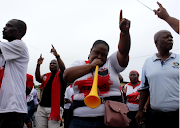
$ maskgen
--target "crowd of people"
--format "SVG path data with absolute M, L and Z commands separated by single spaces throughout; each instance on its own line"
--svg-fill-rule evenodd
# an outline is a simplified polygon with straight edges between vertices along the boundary
M 104 124 L 105 107 L 103 101 L 97 108 L 91 108 L 85 105 L 84 100 L 86 96 L 90 93 L 94 78 L 96 66 L 99 66 L 98 73 L 98 94 L 101 99 L 122 102 L 126 104 L 129 110 L 127 116 L 131 121 L 129 124 L 128 128 L 139 128 L 143 126 L 147 128 L 179 128 L 179 55 L 169 51 L 173 48 L 173 37 L 168 30 L 161 30 L 154 34 L 154 42 L 158 52 L 151 57 L 147 58 L 142 68 L 142 76 L 140 81 L 139 78 L 139 72 L 133 69 L 129 74 L 130 82 L 121 87 L 119 83 L 123 81 L 123 77 L 119 74 L 124 71 L 128 65 L 129 61 L 129 53 L 131 45 L 130 28 L 130 20 L 123 18 L 121 9 L 119 19 L 119 23 L 120 35 L 117 50 L 108 57 L 110 46 L 103 40 L 97 40 L 93 43 L 88 56 L 88 60 L 77 60 L 68 67 L 66 68 L 63 61 L 52 44 L 51 52 L 55 58 L 51 61 L 49 66 L 50 72 L 42 75 L 40 69 L 44 59 L 41 54 L 37 62 L 35 73 L 35 80 L 42 84 L 40 86 L 43 92 L 40 100 L 38 97 L 38 93 L 34 86 L 33 78 L 32 74 L 28 74 L 27 72 L 29 57 L 28 49 L 25 43 L 21 40 L 26 33 L 27 26 L 25 22 L 17 19 L 13 19 L 7 22 L 7 23 L 3 30 L 3 39 L 5 39 L 9 42 L 0 42 L 0 128 L 23 128 L 25 124 L 29 128 L 35 127 L 38 128 L 58 128 L 62 125 L 63 117 L 64 119 L 64 128 L 113 128 L 112 126 L 108 126 Z M 159 8 L 154 11 L 157 16 L 165 21 L 171 26 L 173 30 L 179 34 L 179 20 L 170 16 L 164 7 L 158 2 Z

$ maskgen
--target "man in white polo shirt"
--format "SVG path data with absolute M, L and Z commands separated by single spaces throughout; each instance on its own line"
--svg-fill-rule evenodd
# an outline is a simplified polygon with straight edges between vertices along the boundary
M 170 32 L 166 30 L 161 30 L 154 35 L 154 39 L 158 52 L 151 57 L 146 60 L 143 67 L 142 72 L 141 89 L 140 93 L 140 97 L 139 110 L 136 116 L 136 120 L 139 124 L 140 125 L 142 124 L 142 120 L 143 112 L 144 105 L 147 100 L 150 91 L 150 102 L 151 110 L 150 114 L 151 114 L 150 122 L 151 128 L 179 128 L 179 54 L 174 54 L 176 53 L 168 52 L 172 49 L 173 43 L 173 38 Z
M 1 66 L 0 73 L 1 75 L 0 82 L 0 128 L 23 128 L 24 123 L 26 114 L 27 113 L 26 92 L 26 76 L 27 68 L 29 60 L 29 56 L 28 49 L 26 45 L 21 39 L 25 34 L 26 32 L 26 25 L 23 21 L 15 19 L 9 21 L 6 25 L 3 30 L 3 39 L 5 39 L 9 41 L 7 42 L 0 42 L 0 68 Z

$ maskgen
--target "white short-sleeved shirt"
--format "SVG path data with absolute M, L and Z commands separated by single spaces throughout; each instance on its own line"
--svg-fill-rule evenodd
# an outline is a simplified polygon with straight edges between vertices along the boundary
M 71 85 L 67 87 L 65 93 L 65 97 L 63 98 L 68 99 L 71 101 L 73 100 L 74 92 L 72 86 Z M 66 110 L 67 108 L 68 110 L 71 105 L 71 103 L 66 103 L 65 105 L 64 103 L 64 107 Z
M 120 82 L 119 79 L 118 74 L 124 70 L 126 68 L 121 67 L 118 62 L 117 57 L 117 52 L 115 52 L 108 58 L 105 64 L 101 67 L 99 67 L 98 74 L 98 86 L 102 96 L 99 97 L 119 96 L 121 96 L 120 89 L 119 91 L 120 86 Z M 93 82 L 94 71 L 92 76 L 92 73 L 89 73 L 75 80 L 73 84 L 74 96 L 74 100 L 84 100 L 84 99 L 89 93 L 91 89 Z M 73 114 L 74 116 L 85 117 L 90 117 L 103 116 L 104 114 L 104 104 L 102 104 L 98 107 L 93 109 L 86 106 L 80 107 L 75 109 Z M 90 64 L 86 61 L 79 61 L 81 60 L 74 62 L 70 67 L 78 66 L 83 65 Z
M 164 61 L 164 62 L 155 55 L 147 59 L 144 64 L 142 71 L 141 90 L 150 88 L 149 89 L 150 93 L 150 104 L 152 109 L 156 110 L 160 110 L 165 112 L 172 111 L 179 109 L 179 54 L 176 54 L 172 53 L 170 57 Z M 148 83 L 148 84 L 145 83 L 149 82 Z M 149 87 L 148 85 L 149 83 Z
M 136 86 L 131 85 L 131 83 L 126 84 L 126 85 L 123 87 L 127 89 L 126 95 L 127 99 L 126 104 L 128 107 L 130 111 L 138 111 L 139 107 L 139 101 L 136 100 L 137 96 L 141 94 L 137 91 L 140 89 L 140 85 L 141 83 L 140 80 Z
M 2 80 L 0 92 L 0 113 L 14 112 L 23 113 L 27 113 L 26 91 L 26 78 L 27 68 L 29 60 L 29 56 L 28 49 L 23 41 L 19 40 L 15 40 L 11 42 L 0 42 L 0 47 L 2 54 L 0 54 L 0 63 L 5 63 L 5 67 L 4 76 Z

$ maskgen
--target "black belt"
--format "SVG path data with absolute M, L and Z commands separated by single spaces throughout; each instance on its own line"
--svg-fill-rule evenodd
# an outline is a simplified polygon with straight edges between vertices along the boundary
M 154 113 L 152 114 L 161 115 L 173 115 L 178 113 L 179 115 L 179 109 L 178 109 L 175 111 L 164 112 L 162 111 L 152 109 L 150 110 Z

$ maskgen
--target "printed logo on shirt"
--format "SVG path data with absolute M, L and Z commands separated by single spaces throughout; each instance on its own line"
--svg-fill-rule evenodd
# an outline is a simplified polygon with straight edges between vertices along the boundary
M 174 62 L 172 67 L 175 68 L 179 69 L 179 63 L 178 62 Z
M 98 75 L 103 76 L 109 75 L 108 74 L 108 69 L 104 68 L 106 69 L 100 69 L 102 70 L 98 71 Z
M 47 78 L 47 76 L 44 76 L 43 79 L 45 82 Z

